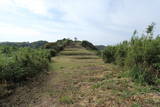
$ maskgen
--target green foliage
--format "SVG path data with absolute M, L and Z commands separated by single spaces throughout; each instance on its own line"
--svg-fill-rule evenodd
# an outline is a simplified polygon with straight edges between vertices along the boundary
M 18 82 L 26 80 L 26 79 L 34 76 L 38 73 L 39 73 L 48 69 L 49 59 L 50 61 L 51 56 L 48 50 L 37 49 L 25 48 L 20 48 L 15 51 L 13 51 L 10 53 L 7 50 L 7 54 L 9 54 L 11 55 L 6 55 L 3 50 L 4 50 L 3 47 L 0 56 L 0 81 L 7 81 L 14 82 Z M 8 47 L 5 49 L 8 50 Z
M 96 55 L 100 56 L 101 58 L 102 54 L 102 50 L 98 50 L 96 53 Z
M 125 61 L 127 54 L 128 46 L 128 42 L 126 41 L 122 42 L 124 43 L 119 44 L 116 48 L 115 56 L 114 56 L 116 60 L 115 59 L 115 63 L 121 66 L 124 66 L 125 65 Z
M 8 42 L 0 43 L 0 79 L 1 83 L 3 81 L 18 82 L 26 80 L 34 76 L 39 73 L 48 69 L 49 61 L 51 61 L 51 57 L 56 56 L 56 54 L 62 50 L 63 50 L 64 47 L 72 43 L 73 41 L 68 39 L 65 39 L 61 40 L 56 41 L 58 42 L 53 43 L 49 43 L 46 41 L 39 41 L 30 43 L 28 42 Z M 41 49 L 41 48 L 45 48 L 46 49 Z
M 134 32 L 133 36 L 130 41 L 125 41 L 115 46 L 107 46 L 103 52 L 103 58 L 106 63 L 114 63 L 123 67 L 130 71 L 130 75 L 134 78 L 133 79 L 142 83 L 154 84 L 158 84 L 157 79 L 159 79 L 160 77 L 160 37 L 153 38 L 153 32 L 154 24 L 150 24 L 147 29 L 146 34 L 142 34 L 142 37 L 135 36 L 137 35 L 137 31 Z
M 30 47 L 35 48 L 40 48 L 42 47 L 47 43 L 49 42 L 45 41 L 40 40 L 42 41 L 38 41 L 30 43 Z
M 28 47 L 35 48 L 39 48 L 43 47 L 46 43 L 49 43 L 46 41 L 37 41 L 35 42 L 31 42 L 33 43 L 27 42 L 4 42 L 0 43 L 1 46 L 5 46 L 14 47 Z
M 72 101 L 71 97 L 67 96 L 62 96 L 64 97 L 61 97 L 59 101 L 61 102 L 59 103 L 69 104 L 73 104 L 73 99 Z
M 57 54 L 56 50 L 52 49 L 48 50 L 50 51 L 50 55 L 53 57 L 57 55 Z
M 27 78 L 31 78 L 37 74 L 43 71 L 47 71 L 48 70 L 49 62 L 51 61 L 51 57 L 52 57 L 56 56 L 58 52 L 62 51 L 66 46 L 73 44 L 73 41 L 69 39 L 65 39 L 61 40 L 57 40 L 59 41 L 53 43 L 49 43 L 45 41 L 39 41 L 30 43 L 26 42 L 20 43 L 13 43 L 11 42 L 1 43 L 0 50 L 0 82 L 6 81 L 13 82 L 19 82 L 29 79 Z M 31 47 L 33 48 L 30 48 Z
M 63 39 L 61 40 L 56 41 L 58 42 L 49 43 L 45 44 L 44 47 L 46 49 L 51 49 L 55 51 L 57 52 L 55 53 L 58 53 L 63 50 L 66 46 L 73 44 L 73 41 L 69 39 Z
M 112 46 L 108 46 L 104 49 L 103 54 L 103 59 L 105 63 L 111 63 L 115 62 L 115 57 L 116 47 Z
M 85 48 L 91 50 L 97 50 L 97 48 L 91 43 L 87 41 L 82 41 L 81 45 Z
M 62 50 L 64 49 L 60 46 L 58 46 L 56 42 L 52 43 L 49 43 L 45 44 L 44 48 L 47 49 L 52 49 L 56 51 L 57 53 Z

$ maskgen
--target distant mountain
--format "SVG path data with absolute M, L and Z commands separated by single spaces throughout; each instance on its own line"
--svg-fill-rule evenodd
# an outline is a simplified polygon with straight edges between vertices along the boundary
M 98 50 L 102 50 L 107 46 L 101 45 L 96 45 L 96 47 Z
M 1 42 L 0 45 L 3 46 L 11 46 L 22 47 L 26 47 L 39 48 L 43 46 L 47 43 L 49 42 L 45 41 L 44 41 L 40 40 L 42 41 L 30 42 L 32 43 L 28 42 Z

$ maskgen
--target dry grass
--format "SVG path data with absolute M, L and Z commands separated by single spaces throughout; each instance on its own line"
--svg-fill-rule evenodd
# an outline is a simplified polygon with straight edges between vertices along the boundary
M 100 58 L 96 56 L 94 52 L 89 51 L 82 48 L 69 48 L 64 51 L 57 57 L 53 58 L 53 62 L 50 67 L 51 71 L 50 70 L 49 75 L 46 79 L 44 83 L 40 85 L 40 90 L 35 88 L 30 90 L 30 92 L 25 92 L 32 97 L 30 101 L 23 100 L 23 103 L 19 101 L 18 107 L 24 104 L 31 106 L 44 107 L 53 107 L 51 106 L 60 107 L 142 107 L 156 107 L 160 106 L 160 93 L 153 90 L 151 86 L 142 86 L 133 82 L 131 79 L 122 75 L 122 71 L 118 68 L 113 65 L 109 64 L 104 64 Z M 15 97 L 16 95 L 13 97 L 20 100 L 21 96 Z M 15 103 L 14 101 L 11 103 Z

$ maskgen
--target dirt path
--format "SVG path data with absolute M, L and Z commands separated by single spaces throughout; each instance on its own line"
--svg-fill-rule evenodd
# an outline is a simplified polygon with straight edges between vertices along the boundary
M 15 94 L 8 98 L 6 102 L 6 106 L 21 107 L 140 107 L 142 106 L 147 107 L 151 107 L 155 106 L 156 107 L 160 106 L 160 94 L 152 89 L 148 86 L 141 86 L 133 82 L 127 77 L 119 69 L 112 65 L 103 63 L 102 59 L 95 55 L 95 53 L 81 48 L 67 48 L 57 57 L 53 58 L 53 62 L 50 67 L 51 70 L 46 75 L 42 75 L 36 80 L 25 86 L 21 87 L 16 90 Z

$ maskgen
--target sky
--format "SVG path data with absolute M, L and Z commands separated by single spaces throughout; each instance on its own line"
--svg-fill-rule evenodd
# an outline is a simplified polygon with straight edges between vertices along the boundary
M 8 41 L 17 42 L 28 41 L 30 42 L 40 40 L 46 40 L 52 42 L 58 39 L 67 38 L 72 38 L 76 37 L 80 40 L 87 40 L 97 45 L 107 45 L 116 44 L 124 40 L 129 40 L 134 30 L 137 29 L 140 34 L 145 31 L 146 26 L 154 22 L 156 23 L 155 34 L 159 34 L 160 22 L 160 13 L 159 15 L 160 7 L 160 0 L 0 0 L 0 42 Z

